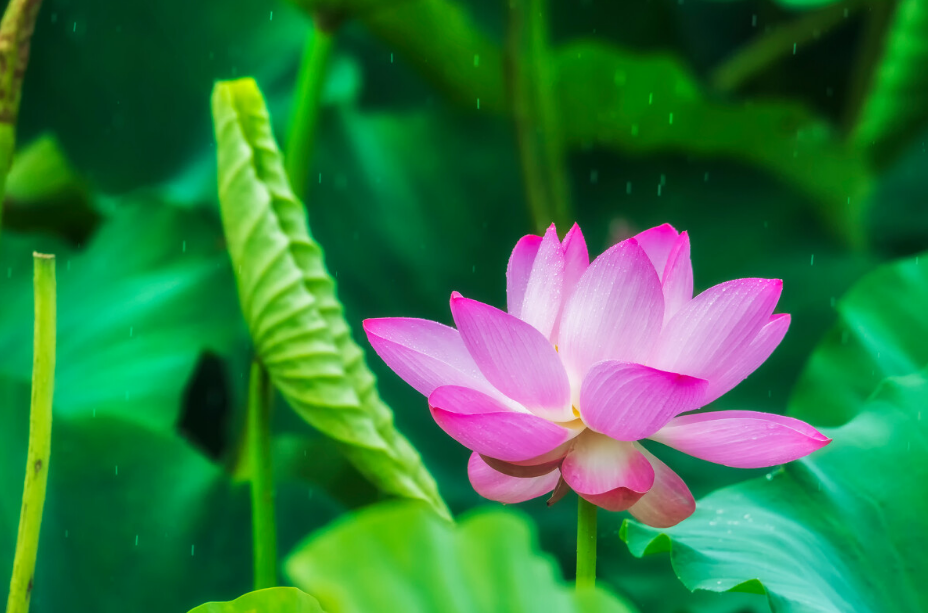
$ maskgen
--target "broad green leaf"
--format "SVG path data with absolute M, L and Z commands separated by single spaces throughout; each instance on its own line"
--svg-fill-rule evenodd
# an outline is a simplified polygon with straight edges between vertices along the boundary
M 7 178 L 3 217 L 4 227 L 21 231 L 49 230 L 67 238 L 74 244 L 83 243 L 100 221 L 100 214 L 94 209 L 87 184 L 72 166 L 54 135 L 46 133 L 33 140 L 16 153 Z
M 212 130 L 209 115 L 203 104 L 216 80 L 247 74 L 257 76 L 275 100 L 287 101 L 307 28 L 306 20 L 285 0 L 236 0 L 233 11 L 225 0 L 161 0 L 155 3 L 114 5 L 110 0 L 82 0 L 78 6 L 59 0 L 43 0 L 24 88 L 24 104 L 20 114 L 21 135 L 53 131 L 72 157 L 77 167 L 106 193 L 125 193 L 175 178 L 210 143 Z M 170 104 L 164 104 L 156 92 L 170 92 Z M 215 194 L 215 172 L 206 194 Z
M 418 503 L 394 502 L 378 505 L 344 518 L 309 538 L 292 553 L 286 564 L 286 572 L 297 586 L 316 597 L 325 610 L 343 613 L 371 613 L 401 611 L 408 613 L 515 613 L 544 611 L 548 613 L 576 612 L 629 613 L 633 610 L 602 589 L 577 596 L 573 589 L 563 584 L 549 559 L 540 553 L 531 525 L 520 515 L 501 510 L 483 510 L 472 513 L 455 526 L 440 520 L 433 512 Z
M 821 451 L 761 478 L 725 488 L 698 501 L 696 514 L 676 527 L 661 531 L 628 521 L 620 534 L 636 556 L 669 551 L 675 572 L 690 590 L 766 592 L 774 612 L 831 613 L 909 613 L 928 609 L 928 519 L 928 500 L 923 491 L 928 478 L 928 419 L 921 419 L 928 406 L 928 377 L 923 373 L 886 379 L 869 401 L 857 403 L 858 414 L 849 424 L 827 432 L 835 441 Z
M 209 349 L 223 356 L 247 337 L 235 305 L 234 282 L 221 243 L 218 223 L 201 212 L 181 212 L 169 206 L 125 202 L 114 210 L 83 252 L 46 237 L 6 232 L 0 242 L 0 302 L 3 306 L 0 322 L 0 575 L 8 578 L 18 519 L 27 432 L 32 349 L 31 251 L 38 248 L 58 255 L 58 351 L 49 483 L 31 611 L 38 613 L 66 610 L 75 606 L 103 613 L 114 613 L 145 604 L 159 610 L 178 610 L 204 600 L 235 573 L 205 575 L 202 556 L 230 556 L 249 547 L 248 538 L 237 544 L 237 533 L 247 534 L 247 520 L 235 525 L 214 515 L 238 507 L 247 513 L 247 492 L 233 491 L 221 466 L 213 464 L 177 433 L 185 389 L 200 354 Z M 206 527 L 216 531 L 206 539 Z
M 705 156 L 722 156 L 756 165 L 793 184 L 816 200 L 819 214 L 838 236 L 857 246 L 863 242 L 862 207 L 872 180 L 862 152 L 846 146 L 828 123 L 797 102 L 769 101 L 730 103 L 714 101 L 701 90 L 697 80 L 679 59 L 665 54 L 638 54 L 586 38 L 552 49 L 557 111 L 565 145 L 581 151 L 594 144 L 634 153 L 680 152 Z M 505 90 L 504 53 L 484 33 L 463 5 L 452 0 L 427 0 L 397 3 L 391 0 L 293 0 L 307 12 L 332 11 L 359 17 L 374 35 L 404 54 L 405 58 L 450 97 L 477 112 L 511 113 Z
M 858 282 L 837 304 L 838 320 L 811 356 L 794 390 L 790 403 L 790 414 L 819 424 L 838 425 L 849 421 L 860 408 L 861 404 L 885 377 L 916 373 L 928 364 L 928 253 L 881 267 Z
M 248 363 L 248 335 L 241 318 L 218 217 L 202 211 L 181 211 L 164 203 L 118 203 L 85 250 L 79 251 L 48 236 L 6 233 L 0 243 L 0 488 L 0 577 L 9 577 L 18 520 L 28 426 L 32 331 L 31 252 L 36 249 L 58 254 L 58 360 L 48 493 L 31 612 L 51 613 L 76 609 L 105 613 L 131 611 L 184 611 L 207 600 L 231 598 L 247 590 L 251 580 L 250 507 L 247 487 L 232 482 L 224 465 L 211 461 L 179 432 L 183 420 L 209 398 L 213 412 L 201 412 L 198 419 L 218 431 L 219 441 L 233 441 L 245 383 L 238 375 Z M 289 547 L 311 527 L 329 521 L 341 508 L 314 488 L 282 478 L 277 487 L 280 546 Z M 218 356 L 220 372 L 209 376 L 194 372 L 204 351 Z M 0 585 L 0 600 L 5 601 L 6 581 Z
M 205 562 L 243 558 L 247 576 L 248 535 L 247 512 L 239 514 L 246 521 L 232 522 L 229 509 L 247 510 L 247 490 L 232 490 L 221 466 L 214 465 L 173 432 L 158 432 L 103 411 L 96 419 L 55 410 L 47 498 L 46 502 L 31 611 L 41 613 L 67 610 L 79 602 L 79 610 L 112 613 L 128 610 L 177 611 L 207 599 L 215 589 L 229 590 L 229 579 L 237 576 L 233 567 L 221 573 L 204 571 Z M 0 574 L 9 577 L 16 534 L 28 427 L 29 383 L 0 379 Z M 156 397 L 141 398 L 123 410 L 156 410 L 161 401 Z M 67 395 L 67 389 L 56 391 L 56 399 Z M 60 360 L 59 373 L 71 364 Z M 4 581 L 0 594 L 5 599 L 7 585 Z M 184 384 L 180 377 L 174 387 Z
M 821 217 L 834 231 L 855 244 L 862 240 L 865 195 L 870 189 L 869 171 L 859 153 L 843 146 L 826 124 L 796 102 L 758 102 L 748 105 L 709 100 L 690 71 L 674 55 L 638 55 L 607 44 L 588 40 L 575 42 L 561 48 L 557 56 L 558 87 L 566 137 L 575 147 L 596 143 L 638 153 L 654 153 L 668 150 L 747 160 L 792 183 L 814 198 Z
M 183 386 L 204 350 L 226 355 L 245 336 L 235 304 L 234 284 L 215 221 L 206 212 L 185 212 L 157 203 L 123 203 L 100 229 L 84 252 L 59 244 L 49 245 L 47 239 L 8 233 L 4 235 L 0 295 L 4 315 L 0 320 L 0 373 L 28 382 L 31 376 L 32 334 L 31 251 L 41 248 L 56 254 L 58 262 L 58 363 L 55 404 L 56 416 L 99 417 L 105 414 L 136 422 L 158 431 L 171 432 L 177 425 Z
M 869 150 L 870 155 L 879 161 L 883 161 L 912 139 L 928 121 L 928 72 L 924 69 L 928 60 L 928 5 L 921 0 L 902 0 L 886 10 L 894 11 L 887 30 L 881 59 L 875 69 L 869 91 L 857 121 L 853 138 L 859 147 Z
M 218 146 L 219 194 L 226 237 L 238 284 L 241 306 L 257 351 L 272 380 L 293 407 L 310 424 L 343 444 L 344 452 L 364 474 L 383 490 L 397 495 L 425 500 L 445 516 L 448 512 L 434 482 L 414 448 L 394 427 L 392 413 L 377 394 L 374 377 L 366 367 L 362 350 L 353 341 L 335 292 L 335 283 L 324 267 L 321 247 L 310 236 L 303 207 L 291 191 L 262 96 L 253 79 L 218 83 L 214 90 L 212 103 Z
M 229 602 L 215 602 L 207 603 L 193 609 L 188 613 L 325 613 L 315 599 L 295 588 L 285 587 L 277 587 L 257 591 L 249 593 Z
M 790 414 L 811 421 L 845 425 L 827 432 L 834 440 L 828 447 L 759 479 L 722 489 L 700 500 L 694 516 L 670 530 L 658 531 L 630 521 L 623 525 L 623 537 L 635 555 L 670 550 L 675 571 L 689 589 L 766 591 L 775 611 L 858 612 L 886 613 L 921 610 L 928 605 L 928 589 L 913 580 L 928 571 L 928 500 L 920 492 L 928 474 L 928 427 L 922 415 L 928 402 L 928 377 L 925 370 L 928 333 L 922 320 L 928 304 L 925 263 L 915 258 L 883 267 L 861 280 L 839 304 L 840 320 L 813 355 L 792 400 Z

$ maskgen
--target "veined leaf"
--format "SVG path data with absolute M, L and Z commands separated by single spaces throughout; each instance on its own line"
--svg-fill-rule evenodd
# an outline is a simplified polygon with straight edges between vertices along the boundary
M 562 583 L 550 559 L 540 554 L 533 528 L 521 515 L 498 509 L 478 511 L 467 516 L 459 525 L 448 525 L 420 504 L 391 502 L 371 507 L 341 519 L 312 536 L 292 553 L 286 564 L 286 572 L 298 587 L 314 595 L 327 610 L 343 613 L 521 613 L 634 613 L 632 609 L 602 589 L 579 594 Z
M 215 602 L 207 603 L 193 609 L 188 613 L 325 613 L 315 599 L 295 588 L 287 587 L 276 587 L 248 593 L 231 602 Z
M 928 500 L 923 493 L 928 476 L 928 419 L 922 419 L 928 405 L 928 329 L 923 320 L 928 308 L 928 266 L 915 258 L 879 269 L 855 286 L 841 303 L 839 323 L 813 355 L 790 407 L 790 414 L 813 422 L 848 423 L 826 433 L 834 439 L 828 447 L 759 479 L 724 488 L 698 501 L 696 514 L 676 527 L 660 531 L 632 522 L 624 523 L 621 535 L 636 556 L 670 550 L 675 572 L 689 589 L 766 592 L 774 612 L 859 613 L 903 613 L 928 609 L 928 588 L 921 579 L 928 571 Z M 891 375 L 876 386 L 874 376 Z
M 396 495 L 424 500 L 445 516 L 449 515 L 435 484 L 414 448 L 394 427 L 392 413 L 377 394 L 374 378 L 364 363 L 363 352 L 352 339 L 335 292 L 335 283 L 324 267 L 322 250 L 310 235 L 304 209 L 290 189 L 281 156 L 272 133 L 269 115 L 259 90 L 252 78 L 218 83 L 213 91 L 212 104 L 218 146 L 219 194 L 225 232 L 239 290 L 240 303 L 259 356 L 274 383 L 295 410 L 314 427 L 343 444 L 343 452 L 379 488 Z
M 916 373 L 928 364 L 928 252 L 881 267 L 858 282 L 837 304 L 838 320 L 810 357 L 793 392 L 790 403 L 790 414 L 823 425 L 839 425 L 852 419 L 860 405 L 885 377 Z
M 825 432 L 835 440 L 826 448 L 767 476 L 716 491 L 698 502 L 696 514 L 672 529 L 658 530 L 632 522 L 624 523 L 621 535 L 636 556 L 669 551 L 677 575 L 690 590 L 766 592 L 774 613 L 909 613 L 928 609 L 928 588 L 923 579 L 928 571 L 928 499 L 923 492 L 928 478 L 928 420 L 917 417 L 928 403 L 928 377 L 923 373 L 887 379 L 869 402 L 858 404 L 859 414 L 846 426 Z

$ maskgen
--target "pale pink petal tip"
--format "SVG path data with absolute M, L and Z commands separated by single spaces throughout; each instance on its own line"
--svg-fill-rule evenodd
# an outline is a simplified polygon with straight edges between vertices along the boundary
M 492 387 L 480 373 L 456 329 L 432 321 L 412 318 L 380 318 L 364 320 L 363 328 L 373 349 L 396 374 L 422 394 L 428 396 L 438 387 L 444 385 L 463 385 L 492 393 Z
M 570 294 L 582 275 L 589 265 L 589 254 L 585 239 L 579 226 L 575 223 L 565 237 L 561 244 L 561 248 L 564 254 L 565 263 L 564 274 L 564 288 L 565 300 Z
M 536 477 L 522 478 L 506 475 L 495 470 L 484 461 L 479 454 L 473 452 L 468 463 L 468 475 L 471 485 L 478 494 L 490 500 L 508 504 L 520 503 L 546 494 L 554 490 L 560 478 L 560 473 L 556 469 L 546 474 Z
M 692 456 L 715 463 L 738 468 L 762 468 L 787 463 L 806 456 L 830 443 L 831 439 L 803 421 L 788 417 L 752 411 L 723 411 L 689 415 L 676 418 L 651 438 Z
M 662 277 L 669 255 L 680 233 L 670 224 L 666 223 L 659 226 L 654 227 L 637 234 L 634 238 L 648 256 L 659 277 Z
M 551 337 L 562 303 L 564 279 L 565 255 L 553 223 L 545 234 L 538 248 L 524 292 L 521 307 L 510 313 L 537 329 L 547 338 Z
M 507 283 L 507 311 L 517 317 L 521 317 L 521 312 L 533 265 L 542 241 L 541 237 L 534 235 L 526 235 L 517 242 L 510 257 L 506 271 Z
M 692 299 L 694 282 L 690 251 L 690 243 L 688 234 L 685 230 L 677 238 L 672 246 L 661 276 L 665 307 L 664 314 L 664 325 L 668 322 L 682 307 Z
M 711 381 L 734 366 L 753 340 L 770 319 L 781 294 L 782 281 L 767 279 L 736 279 L 712 287 L 687 302 L 663 327 L 647 363 L 663 370 L 682 373 Z
M 472 451 L 508 462 L 530 460 L 554 450 L 574 435 L 570 430 L 528 413 L 514 411 L 487 395 L 468 388 L 456 386 L 444 386 L 436 389 L 429 397 L 429 406 L 434 420 L 448 435 Z
M 729 391 L 750 375 L 766 361 L 783 339 L 790 325 L 791 319 L 789 314 L 774 314 L 751 342 L 741 349 L 737 357 L 726 370 L 716 374 L 710 382 L 704 404 L 708 404 Z

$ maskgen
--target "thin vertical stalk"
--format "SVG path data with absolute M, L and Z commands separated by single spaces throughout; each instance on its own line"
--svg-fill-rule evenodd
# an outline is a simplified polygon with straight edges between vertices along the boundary
M 509 21 L 507 39 L 506 75 L 527 198 L 536 231 L 542 232 L 553 221 L 565 227 L 573 221 L 569 200 L 569 188 L 562 137 L 559 127 L 548 38 L 547 0 L 509 0 Z
M 596 578 L 597 534 L 597 506 L 578 496 L 578 526 L 577 555 L 576 588 L 580 590 L 594 587 Z
M 270 429 L 270 412 L 273 389 L 270 384 L 268 372 L 256 359 L 251 367 L 247 413 L 247 449 L 251 480 L 251 496 L 253 539 L 254 585 L 256 590 L 276 586 L 277 544 L 275 512 L 275 496 L 271 458 Z
M 21 98 L 22 83 L 28 63 L 31 39 L 42 0 L 10 0 L 0 22 L 0 229 L 2 229 L 3 208 L 7 175 L 12 165 L 15 143 L 16 126 Z
M 285 159 L 286 168 L 292 189 L 297 197 L 305 203 L 307 192 L 307 179 L 311 163 L 326 68 L 333 45 L 334 36 L 325 20 L 317 18 L 307 38 L 299 70 L 286 144 Z
M 254 565 L 254 586 L 256 590 L 275 586 L 277 582 L 277 542 L 275 512 L 275 496 L 271 455 L 270 412 L 273 396 L 273 388 L 266 368 L 255 358 L 251 367 L 247 416 L 247 441 L 251 488 Z M 300 65 L 286 147 L 285 160 L 286 171 L 295 195 L 305 203 L 307 192 L 307 176 L 311 161 L 326 66 L 333 46 L 333 36 L 326 20 L 318 18 L 307 39 Z
M 30 424 L 25 477 L 21 511 L 11 582 L 6 613 L 28 613 L 34 584 L 34 575 L 46 490 L 51 443 L 52 413 L 56 351 L 56 281 L 54 256 L 34 253 L 34 348 Z

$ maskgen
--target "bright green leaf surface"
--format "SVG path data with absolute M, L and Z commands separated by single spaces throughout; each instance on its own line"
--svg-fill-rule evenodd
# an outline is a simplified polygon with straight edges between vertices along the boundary
M 922 0 L 901 0 L 895 7 L 888 25 L 882 54 L 873 76 L 871 88 L 860 115 L 854 136 L 859 147 L 870 149 L 870 153 L 879 160 L 884 161 L 887 156 L 898 151 L 899 146 L 908 144 L 928 120 L 928 72 L 924 69 L 928 61 L 928 5 Z
M 623 526 L 623 537 L 635 555 L 670 550 L 675 571 L 689 589 L 766 591 L 775 611 L 903 613 L 928 607 L 928 588 L 917 581 L 928 572 L 928 500 L 921 494 L 928 475 L 928 426 L 921 416 L 928 404 L 928 378 L 922 369 L 927 361 L 924 314 L 928 301 L 928 265 L 915 258 L 883 267 L 857 284 L 840 303 L 840 321 L 813 355 L 791 404 L 791 414 L 813 422 L 847 423 L 838 429 L 825 431 L 835 440 L 829 446 L 766 477 L 717 491 L 699 501 L 694 516 L 673 529 L 658 531 L 630 521 Z
M 774 612 L 859 613 L 910 613 L 928 608 L 928 588 L 923 579 L 928 573 L 928 501 L 923 490 L 928 478 L 928 419 L 920 419 L 928 403 L 928 379 L 924 373 L 887 379 L 854 420 L 839 429 L 826 431 L 835 441 L 828 447 L 763 478 L 720 490 L 699 501 L 695 515 L 678 526 L 663 532 L 627 521 L 622 534 L 635 556 L 670 550 L 674 569 L 689 589 L 754 591 L 766 588 Z
M 219 602 L 207 603 L 193 609 L 189 613 L 325 613 L 315 599 L 295 588 L 283 587 L 278 587 L 252 592 L 230 602 Z
M 292 194 L 261 93 L 252 79 L 218 83 L 213 94 L 213 112 L 218 143 L 219 191 L 225 233 L 239 288 L 240 303 L 260 357 L 274 383 L 298 413 L 319 430 L 343 443 L 346 455 L 379 487 L 396 495 L 422 499 L 443 514 L 448 514 L 434 481 L 415 450 L 394 427 L 392 413 L 377 394 L 374 377 L 366 367 L 362 350 L 354 343 L 335 293 L 335 283 L 324 267 L 321 247 L 310 237 L 303 206 Z
M 95 236 L 85 252 L 76 252 L 62 244 L 48 245 L 46 240 L 9 234 L 3 239 L 5 273 L 0 279 L 0 301 L 4 306 L 0 327 L 0 373 L 29 382 L 31 375 L 32 335 L 31 251 L 40 248 L 56 254 L 58 261 L 58 366 L 55 400 L 56 416 L 92 417 L 107 414 L 139 423 L 155 430 L 172 431 L 178 420 L 179 401 L 186 381 L 203 350 L 224 354 L 241 338 L 242 331 L 236 311 L 232 278 L 216 224 L 205 213 L 187 212 L 154 204 L 123 204 Z M 137 228 L 146 228 L 141 239 Z
M 861 407 L 862 403 L 885 377 L 919 372 L 928 362 L 928 253 L 879 268 L 857 283 L 837 304 L 838 321 L 812 354 L 795 388 L 790 404 L 790 414 L 819 424 L 836 425 L 849 421 Z
M 181 211 L 163 203 L 132 204 L 122 201 L 83 252 L 46 237 L 8 232 L 1 242 L 0 302 L 4 316 L 0 320 L 0 576 L 9 577 L 18 519 L 27 439 L 32 332 L 31 251 L 37 249 L 58 254 L 58 360 L 49 484 L 31 612 L 46 613 L 74 610 L 114 613 L 132 611 L 182 611 L 209 600 L 232 598 L 247 588 L 251 578 L 248 489 L 231 482 L 226 470 L 177 433 L 185 408 L 201 415 L 198 419 L 218 431 L 220 440 L 231 441 L 244 385 L 238 374 L 236 354 L 244 354 L 248 343 L 217 218 L 202 211 Z M 281 545 L 286 547 L 338 510 L 316 487 L 311 501 L 305 485 L 280 480 L 278 490 Z M 192 382 L 192 374 L 204 350 L 224 358 L 223 378 Z M 215 414 L 199 404 L 216 394 L 224 399 Z M 0 599 L 5 600 L 6 582 L 0 586 Z M 300 459 L 291 458 L 295 473 Z
M 56 408 L 48 487 L 31 612 L 48 613 L 71 609 L 110 613 L 145 607 L 166 612 L 207 600 L 216 588 L 237 575 L 231 567 L 220 573 L 204 571 L 204 560 L 222 559 L 235 560 L 235 554 L 247 548 L 247 531 L 239 542 L 238 533 L 247 523 L 234 521 L 228 509 L 247 508 L 247 492 L 230 488 L 221 467 L 212 464 L 186 442 L 171 433 L 157 432 L 107 414 L 92 419 L 63 413 Z M 28 426 L 29 385 L 0 378 L 0 430 L 3 440 L 0 456 L 0 552 L 11 552 L 16 533 Z M 145 411 L 158 408 L 159 398 L 140 398 L 131 409 Z M 13 558 L 0 556 L 0 573 L 8 578 Z
M 0 301 L 4 306 L 0 327 L 0 550 L 0 576 L 8 576 L 18 517 L 27 432 L 32 336 L 31 252 L 34 248 L 58 254 L 58 351 L 49 486 L 31 611 L 37 613 L 67 610 L 77 604 L 100 613 L 125 611 L 128 603 L 145 603 L 161 611 L 201 602 L 236 573 L 210 574 L 202 572 L 203 555 L 230 557 L 248 545 L 234 538 L 245 524 L 227 510 L 248 507 L 244 491 L 233 492 L 221 466 L 213 464 L 176 433 L 186 386 L 201 352 L 211 350 L 223 355 L 245 335 L 235 304 L 234 287 L 217 224 L 203 213 L 183 212 L 168 206 L 122 203 L 81 253 L 46 238 L 6 233 L 1 244 L 4 275 L 0 276 Z M 172 586 L 170 591 L 151 581 L 157 575 Z
M 443 522 L 425 507 L 412 503 L 386 503 L 344 518 L 310 538 L 291 555 L 286 565 L 287 574 L 302 589 L 315 596 L 326 610 L 342 613 L 372 613 L 402 611 L 406 613 L 535 613 L 541 611 L 548 613 L 632 613 L 630 609 L 601 589 L 579 597 L 560 581 L 549 558 L 540 555 L 533 531 L 522 516 L 500 510 L 476 511 L 456 526 Z

